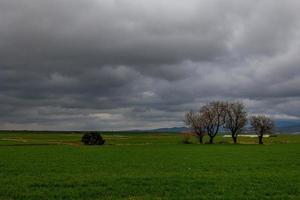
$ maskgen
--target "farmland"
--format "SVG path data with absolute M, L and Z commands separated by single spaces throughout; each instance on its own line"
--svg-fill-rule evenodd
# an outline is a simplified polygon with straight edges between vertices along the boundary
M 265 145 L 257 145 L 257 138 L 240 138 L 238 145 L 231 144 L 231 138 L 216 137 L 215 144 L 198 144 L 194 139 L 191 144 L 182 144 L 180 134 L 146 133 L 103 133 L 106 144 L 102 146 L 85 146 L 80 143 L 81 134 L 77 133 L 41 132 L 9 132 L 1 131 L 0 136 L 0 199 L 28 199 L 32 200 L 37 199 L 300 199 L 300 136 L 284 135 L 276 137 L 264 138 Z

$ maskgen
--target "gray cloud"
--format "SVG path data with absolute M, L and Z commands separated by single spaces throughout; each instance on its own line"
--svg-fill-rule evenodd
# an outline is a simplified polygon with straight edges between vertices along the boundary
M 0 129 L 59 129 L 63 130 L 148 128 L 182 125 L 182 118 L 185 111 L 198 108 L 203 103 L 217 99 L 243 100 L 247 105 L 250 113 L 264 113 L 276 118 L 300 120 L 300 58 L 300 20 L 298 12 L 300 3 L 292 0 L 274 2 L 270 0 L 254 1 L 189 0 L 180 2 L 168 1 L 115 0 L 103 1 L 89 0 L 81 1 L 59 0 L 46 1 L 30 0 L 26 1 L 2 0 L 0 4 L 0 113 Z

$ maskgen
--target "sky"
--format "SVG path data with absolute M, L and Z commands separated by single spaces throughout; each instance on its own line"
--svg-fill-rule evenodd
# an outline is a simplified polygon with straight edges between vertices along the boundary
M 0 0 L 0 129 L 55 130 L 106 130 L 149 129 L 163 127 L 183 126 L 184 112 L 199 109 L 202 104 L 215 100 L 241 101 L 245 103 L 249 115 L 265 114 L 276 120 L 300 120 L 300 0 L 187 0 L 183 1 L 165 0 L 65 0 Z

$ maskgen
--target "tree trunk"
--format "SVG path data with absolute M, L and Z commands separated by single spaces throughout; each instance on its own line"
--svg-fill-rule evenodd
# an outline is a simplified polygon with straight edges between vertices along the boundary
M 213 138 L 215 137 L 211 136 L 210 137 L 209 143 L 212 144 L 213 144 Z
M 259 135 L 261 136 L 258 136 L 259 140 L 259 144 L 263 144 L 263 135 Z
M 232 138 L 235 145 L 237 142 L 237 136 L 232 135 Z
M 203 144 L 203 135 L 199 135 L 198 138 L 199 136 L 199 143 Z

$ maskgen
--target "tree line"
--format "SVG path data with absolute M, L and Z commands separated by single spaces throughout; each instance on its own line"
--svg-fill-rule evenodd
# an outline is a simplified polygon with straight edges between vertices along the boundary
M 258 136 L 259 144 L 263 144 L 263 135 L 267 133 L 272 133 L 274 126 L 274 122 L 268 117 L 264 115 L 258 115 L 247 118 L 247 112 L 244 104 L 241 102 L 213 101 L 203 106 L 196 112 L 191 110 L 185 114 L 185 122 L 188 127 L 190 127 L 198 138 L 200 143 L 203 143 L 203 137 L 208 134 L 209 138 L 209 143 L 212 144 L 215 136 L 216 136 L 222 127 L 230 132 L 234 143 L 237 143 L 237 139 L 239 134 L 243 132 L 245 127 L 249 121 L 252 129 Z

